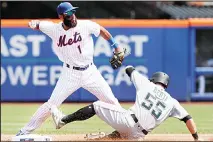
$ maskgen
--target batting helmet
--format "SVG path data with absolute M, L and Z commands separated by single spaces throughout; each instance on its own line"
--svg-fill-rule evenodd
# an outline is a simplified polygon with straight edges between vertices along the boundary
M 169 77 L 166 73 L 162 72 L 157 72 L 155 73 L 154 73 L 150 79 L 151 82 L 156 83 L 160 83 L 164 85 L 166 89 L 168 87 L 169 81 Z
M 58 15 L 62 15 L 64 13 L 71 11 L 73 11 L 79 7 L 74 7 L 68 2 L 63 2 L 59 4 L 57 8 L 57 11 Z

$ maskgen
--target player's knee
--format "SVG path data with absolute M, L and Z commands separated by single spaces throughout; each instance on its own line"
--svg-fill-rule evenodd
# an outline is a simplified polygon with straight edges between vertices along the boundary
M 118 106 L 121 106 L 118 100 L 116 99 L 114 100 L 113 100 L 111 104 Z
M 58 107 L 60 106 L 50 101 L 48 101 L 44 103 L 45 107 L 49 109 L 50 109 L 54 106 Z
M 62 104 L 58 101 L 56 100 L 49 99 L 47 102 L 50 107 L 53 105 L 56 105 L 54 106 L 58 107 Z
M 47 108 L 51 108 L 52 104 L 48 102 L 45 102 L 43 105 Z

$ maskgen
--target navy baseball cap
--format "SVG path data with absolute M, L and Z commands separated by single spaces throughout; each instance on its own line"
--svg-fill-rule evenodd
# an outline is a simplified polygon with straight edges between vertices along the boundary
M 57 8 L 57 12 L 59 16 L 60 15 L 64 13 L 66 13 L 70 11 L 73 11 L 79 7 L 74 7 L 70 4 L 72 3 L 67 2 L 63 2 L 59 4 Z

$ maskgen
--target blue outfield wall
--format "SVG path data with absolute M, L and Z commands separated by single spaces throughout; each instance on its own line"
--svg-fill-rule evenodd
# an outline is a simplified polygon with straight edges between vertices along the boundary
M 107 41 L 100 37 L 94 39 L 95 48 L 94 61 L 103 76 L 109 84 L 116 97 L 121 101 L 134 101 L 135 97 L 135 89 L 128 77 L 124 71 L 125 65 L 132 65 L 143 74 L 149 77 L 156 71 L 165 71 L 171 78 L 170 87 L 169 85 L 168 92 L 172 94 L 172 96 L 180 101 L 184 101 L 188 100 L 190 94 L 191 80 L 189 68 L 190 64 L 189 60 L 190 56 L 189 49 L 190 43 L 189 28 L 107 28 L 115 38 L 115 39 L 122 47 L 126 47 L 131 50 L 131 54 L 126 58 L 122 67 L 116 71 L 112 69 L 109 63 L 109 59 L 112 55 L 112 50 Z M 35 31 L 27 28 L 2 28 L 1 43 L 1 101 L 45 101 L 49 98 L 57 80 L 60 74 L 61 68 L 63 63 L 58 60 L 52 49 L 52 44 L 51 39 L 39 31 Z M 83 89 L 79 89 L 65 101 L 93 101 L 97 100 L 95 96 Z

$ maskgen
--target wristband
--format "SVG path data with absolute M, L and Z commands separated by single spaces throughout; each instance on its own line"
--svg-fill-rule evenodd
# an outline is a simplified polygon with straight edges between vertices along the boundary
M 195 140 L 198 140 L 198 136 L 197 132 L 193 134 L 192 135 Z
M 109 42 L 111 47 L 116 48 L 118 48 L 118 45 L 115 41 L 113 37 L 112 37 L 107 41 Z
M 180 120 L 182 121 L 186 122 L 185 123 L 192 118 L 190 115 L 188 115 L 182 119 Z

